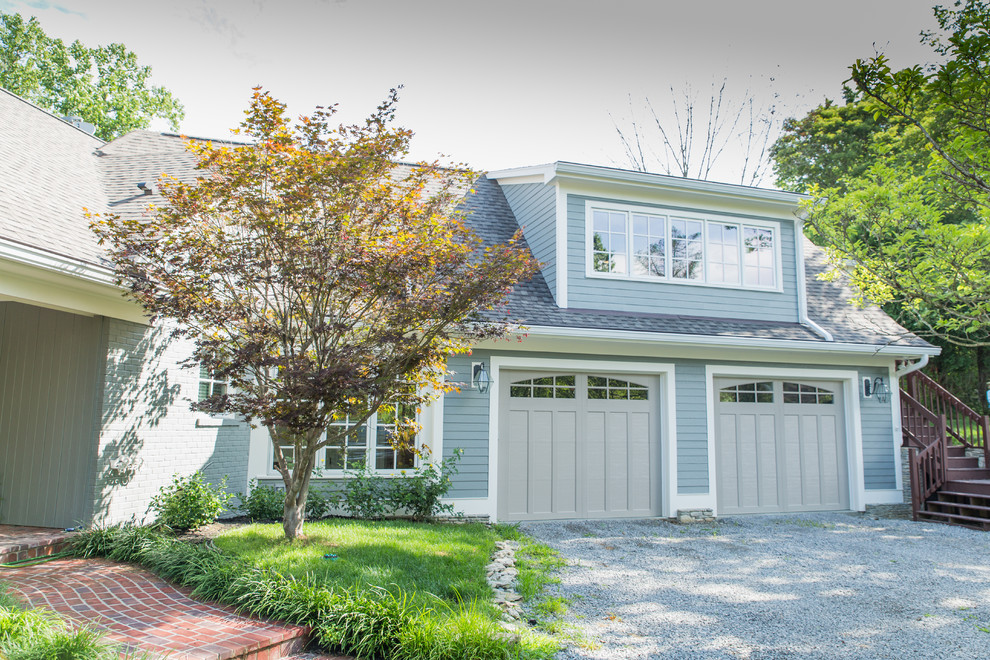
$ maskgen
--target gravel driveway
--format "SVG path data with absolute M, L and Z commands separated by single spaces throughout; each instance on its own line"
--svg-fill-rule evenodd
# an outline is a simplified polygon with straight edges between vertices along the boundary
M 876 520 L 855 514 L 808 514 L 804 515 L 733 517 L 711 524 L 683 526 L 657 520 L 579 521 L 522 524 L 523 531 L 559 550 L 568 561 L 555 592 L 572 600 L 566 622 L 579 628 L 588 643 L 567 648 L 558 658 L 990 658 L 990 532 L 900 520 Z

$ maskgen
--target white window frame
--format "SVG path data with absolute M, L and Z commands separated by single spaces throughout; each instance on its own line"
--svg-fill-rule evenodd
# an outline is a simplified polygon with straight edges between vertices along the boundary
M 365 465 L 370 467 L 372 473 L 383 476 L 397 476 L 405 471 L 418 469 L 421 465 L 421 457 L 419 453 L 423 440 L 423 431 L 420 425 L 420 430 L 415 436 L 414 445 L 415 453 L 413 466 L 408 468 L 379 469 L 375 466 L 376 460 L 376 444 L 378 424 L 378 412 L 376 411 L 365 423 Z M 327 448 L 326 446 L 318 451 L 317 465 L 314 471 L 320 478 L 337 479 L 344 479 L 348 478 L 345 468 L 337 469 L 329 469 L 325 468 Z M 267 467 L 269 476 L 280 476 L 274 466 L 274 448 L 268 442 L 269 456 Z M 416 417 L 417 424 L 421 424 L 421 412 L 417 412 Z
M 585 204 L 585 277 L 596 279 L 632 281 L 783 293 L 781 230 L 778 222 L 736 216 L 732 216 L 608 202 L 599 202 L 588 200 Z M 593 258 L 594 230 L 593 214 L 595 210 L 625 213 L 627 218 L 626 227 L 626 272 L 620 273 L 595 271 Z M 665 277 L 632 274 L 633 242 L 632 217 L 634 213 L 661 217 L 665 218 Z M 702 223 L 702 266 L 703 278 L 695 280 L 672 277 L 672 249 L 671 220 L 678 219 Z M 732 225 L 738 227 L 739 283 L 709 282 L 709 225 Z M 746 227 L 769 230 L 772 234 L 774 262 L 774 286 L 763 286 L 745 284 L 745 261 L 744 252 Z

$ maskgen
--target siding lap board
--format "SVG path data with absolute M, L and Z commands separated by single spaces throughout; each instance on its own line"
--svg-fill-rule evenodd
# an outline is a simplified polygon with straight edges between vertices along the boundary
M 542 263 L 544 279 L 552 292 L 556 293 L 556 193 L 555 188 L 544 184 L 517 184 L 500 186 L 519 224 L 523 229 L 524 236 L 534 257 Z

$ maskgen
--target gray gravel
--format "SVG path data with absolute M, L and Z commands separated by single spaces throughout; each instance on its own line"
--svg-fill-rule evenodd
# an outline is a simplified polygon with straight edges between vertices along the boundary
M 523 531 L 559 550 L 569 562 L 553 592 L 572 600 L 565 622 L 576 627 L 587 643 L 568 647 L 558 658 L 990 658 L 990 533 L 940 525 L 899 520 L 876 520 L 856 514 L 804 514 L 785 516 L 739 516 L 704 525 L 684 526 L 657 520 L 525 523 Z

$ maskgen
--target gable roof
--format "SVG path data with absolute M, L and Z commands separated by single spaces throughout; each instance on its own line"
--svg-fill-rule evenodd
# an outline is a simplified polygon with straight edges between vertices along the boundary
M 107 265 L 104 254 L 89 227 L 82 208 L 97 212 L 108 211 L 124 216 L 141 216 L 159 196 L 146 196 L 136 185 L 142 181 L 153 187 L 163 173 L 190 182 L 198 176 L 195 157 L 186 150 L 187 138 L 175 134 L 138 130 L 106 143 L 4 90 L 0 90 L 0 112 L 7 124 L 0 127 L 0 238 L 87 264 Z M 646 333 L 652 336 L 766 340 L 829 345 L 821 335 L 798 322 L 772 322 L 685 315 L 633 313 L 558 307 L 541 273 L 512 290 L 505 309 L 489 313 L 489 318 L 510 318 L 522 324 L 535 327 L 622 333 Z M 855 294 L 844 281 L 825 282 L 816 277 L 827 269 L 822 251 L 805 240 L 807 301 L 809 318 L 833 335 L 836 343 L 932 349 L 931 345 L 903 329 L 877 308 L 858 309 L 848 303 Z M 464 202 L 469 224 L 487 246 L 506 242 L 519 227 L 497 180 L 482 176 Z M 574 164 L 556 164 L 555 168 L 584 175 L 604 169 Z M 398 171 L 409 169 L 409 165 L 398 165 Z

